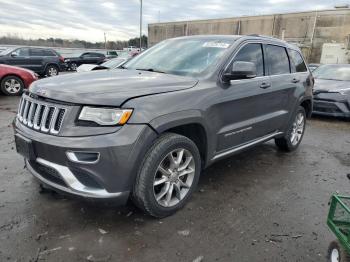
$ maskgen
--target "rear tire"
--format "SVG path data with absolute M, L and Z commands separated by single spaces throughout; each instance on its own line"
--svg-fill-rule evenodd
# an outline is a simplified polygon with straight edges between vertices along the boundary
M 14 96 L 21 95 L 24 89 L 24 85 L 23 80 L 16 76 L 7 76 L 3 78 L 1 82 L 1 92 L 8 96 Z
M 350 257 L 346 250 L 344 249 L 338 241 L 335 241 L 331 242 L 328 249 L 327 260 L 329 262 L 350 262 Z
M 186 137 L 172 133 L 167 133 L 158 138 L 151 148 L 148 151 L 143 161 L 134 186 L 132 197 L 135 204 L 146 213 L 154 217 L 161 218 L 166 217 L 173 214 L 184 206 L 188 201 L 197 185 L 200 174 L 201 162 L 199 151 L 194 142 Z
M 301 142 L 304 135 L 306 124 L 306 113 L 304 108 L 300 106 L 299 107 L 289 128 L 285 136 L 280 138 L 276 138 L 275 141 L 276 146 L 281 150 L 287 152 L 291 152 L 297 149 L 298 147 Z
M 50 77 L 55 76 L 59 74 L 59 68 L 55 65 L 48 65 L 46 68 L 45 72 L 46 76 Z

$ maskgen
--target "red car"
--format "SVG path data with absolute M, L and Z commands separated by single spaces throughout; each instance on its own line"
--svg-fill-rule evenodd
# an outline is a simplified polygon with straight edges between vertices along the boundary
M 27 89 L 32 82 L 38 79 L 38 77 L 34 72 L 30 70 L 12 66 L 1 64 L 0 65 L 0 89 L 5 95 L 16 96 L 14 95 L 19 95 L 22 93 L 24 89 Z

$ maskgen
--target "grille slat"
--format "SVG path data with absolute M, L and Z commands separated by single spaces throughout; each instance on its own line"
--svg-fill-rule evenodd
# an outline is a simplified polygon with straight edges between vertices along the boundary
M 27 117 L 29 109 L 30 103 L 30 101 L 26 101 L 26 102 L 24 110 L 22 117 L 23 117 L 23 123 L 26 124 L 27 124 Z
M 36 100 L 30 99 L 24 95 L 21 100 L 18 111 L 17 118 L 19 121 L 28 127 L 41 132 L 54 134 L 57 135 L 61 128 L 66 110 L 63 106 L 54 104 L 49 104 L 41 102 Z
M 23 117 L 25 106 L 27 102 L 27 101 L 23 99 L 23 100 L 20 110 L 20 119 L 22 122 L 23 118 Z
M 32 127 L 33 125 L 32 121 L 33 119 L 32 120 L 34 113 L 34 112 L 36 105 L 35 103 L 31 103 L 29 110 L 27 122 L 29 127 Z

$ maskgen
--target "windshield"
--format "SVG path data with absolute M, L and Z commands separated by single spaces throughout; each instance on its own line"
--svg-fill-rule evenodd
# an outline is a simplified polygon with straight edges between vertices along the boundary
M 131 69 L 153 71 L 179 75 L 198 76 L 200 75 L 211 66 L 217 63 L 234 41 L 234 39 L 196 39 L 191 38 L 187 39 L 176 39 L 163 41 L 133 59 L 124 65 L 124 68 Z
M 125 60 L 126 59 L 117 58 L 116 59 L 112 59 L 101 64 L 101 66 L 107 67 L 109 68 L 113 68 L 117 67 L 122 64 Z
M 17 48 L 10 48 L 6 49 L 0 52 L 0 55 L 6 55 L 10 53 L 16 49 Z
M 313 71 L 313 76 L 317 79 L 335 80 L 342 81 L 350 81 L 350 65 L 324 65 L 319 67 Z

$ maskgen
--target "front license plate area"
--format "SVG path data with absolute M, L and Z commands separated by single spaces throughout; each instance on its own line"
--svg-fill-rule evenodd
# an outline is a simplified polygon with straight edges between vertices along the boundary
M 15 138 L 16 151 L 25 158 L 29 160 L 35 160 L 36 158 L 36 156 L 34 150 L 33 145 L 31 140 L 24 137 L 16 133 Z

